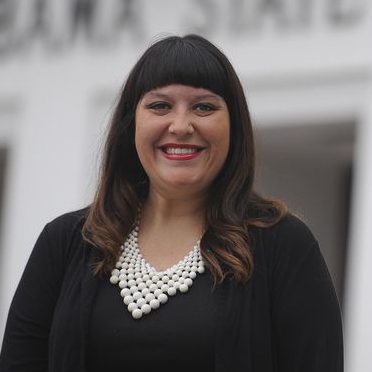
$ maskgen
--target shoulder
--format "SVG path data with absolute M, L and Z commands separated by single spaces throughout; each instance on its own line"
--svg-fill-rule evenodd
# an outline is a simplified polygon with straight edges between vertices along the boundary
M 253 228 L 250 235 L 252 242 L 252 248 L 257 258 L 261 257 L 270 264 L 275 266 L 276 263 L 283 261 L 298 261 L 303 259 L 309 255 L 319 255 L 319 246 L 316 238 L 308 225 L 296 215 L 290 213 L 273 226 L 266 228 Z
M 271 244 L 275 243 L 277 245 L 284 244 L 288 245 L 288 244 L 292 245 L 301 242 L 307 241 L 312 243 L 316 241 L 316 239 L 313 233 L 307 224 L 297 216 L 291 213 L 289 213 L 275 224 L 269 227 L 253 227 L 250 231 L 250 237 L 256 242 Z
M 88 207 L 85 208 L 68 212 L 58 216 L 46 224 L 45 228 L 48 232 L 49 235 L 55 235 L 57 236 L 61 234 L 72 234 L 80 230 L 84 223 L 86 218 L 87 213 L 89 209 Z
M 82 253 L 82 249 L 77 249 L 85 244 L 81 232 L 83 226 L 85 221 L 88 208 L 84 208 L 74 211 L 69 212 L 58 216 L 46 224 L 38 239 L 38 241 L 36 245 L 39 251 L 41 249 L 51 255 L 66 259 L 77 254 L 78 252 Z
M 31 253 L 25 272 L 30 273 L 31 277 L 38 274 L 31 274 L 41 271 L 52 270 L 55 277 L 62 277 L 65 269 L 72 261 L 79 262 L 84 253 L 85 244 L 81 232 L 86 213 L 86 208 L 80 210 L 66 213 L 55 218 L 45 225 L 44 229 L 40 233 Z M 51 277 L 53 276 L 51 272 Z
M 302 243 L 306 242 L 315 243 L 316 239 L 313 233 L 307 224 L 301 219 L 297 216 L 293 214 L 289 214 L 280 221 L 270 229 L 268 229 L 267 233 L 272 235 L 278 244 L 280 243 L 291 244 Z

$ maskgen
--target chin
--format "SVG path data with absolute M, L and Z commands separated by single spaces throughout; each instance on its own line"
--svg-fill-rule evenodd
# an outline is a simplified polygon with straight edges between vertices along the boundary
M 200 178 L 195 178 L 193 179 L 189 177 L 174 177 L 170 178 L 164 179 L 164 183 L 168 185 L 169 185 L 170 188 L 174 188 L 178 191 L 183 188 L 187 191 L 196 190 L 194 191 L 205 189 L 205 180 L 201 180 Z
M 191 180 L 188 178 L 179 178 L 177 179 L 169 179 L 165 181 L 165 182 L 171 186 L 177 187 L 195 186 L 199 184 L 201 182 Z

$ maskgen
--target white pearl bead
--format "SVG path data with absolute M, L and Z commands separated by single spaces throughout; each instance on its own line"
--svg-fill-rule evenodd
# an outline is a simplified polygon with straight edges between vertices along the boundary
M 150 279 L 150 278 L 148 274 L 145 274 L 143 277 L 143 281 L 146 282 L 148 282 L 146 281 Z
M 142 311 L 139 309 L 135 309 L 132 313 L 133 318 L 136 319 L 140 319 L 142 316 Z
M 205 270 L 204 266 L 199 266 L 197 271 L 201 274 L 205 272 Z
M 170 287 L 175 285 L 173 284 L 176 283 L 172 280 L 169 280 L 167 283 Z
M 195 279 L 196 277 L 196 273 L 193 271 L 191 271 L 189 275 L 189 276 L 191 279 Z
M 182 274 L 183 279 L 184 278 L 187 278 L 189 274 L 187 273 L 189 272 L 184 271 Z
M 155 282 L 159 281 L 160 279 L 158 275 L 154 275 L 152 278 L 152 281 Z
M 149 304 L 145 304 L 141 306 L 141 311 L 145 314 L 147 314 L 151 312 L 151 306 Z
M 149 279 L 149 280 L 146 281 L 146 286 L 148 287 L 152 286 L 150 285 L 153 284 L 153 281 Z
M 145 296 L 150 293 L 150 290 L 147 288 L 145 288 L 141 291 L 143 296 Z
M 121 280 L 119 283 L 119 287 L 122 289 L 126 287 L 128 284 L 129 283 L 125 280 Z
M 151 292 L 152 291 L 153 292 L 158 289 L 157 285 L 155 284 L 151 284 L 149 288 Z
M 122 297 L 123 297 L 127 296 L 131 294 L 130 290 L 127 288 L 123 288 L 125 289 L 122 289 L 120 293 Z
M 169 279 L 170 280 L 168 276 L 166 275 L 164 275 L 162 279 L 162 280 L 164 283 L 168 283 Z
M 154 296 L 157 297 L 159 297 L 163 292 L 162 293 L 161 289 L 156 289 L 154 292 Z
M 151 300 L 155 299 L 155 295 L 151 293 L 150 293 L 146 295 L 145 298 L 146 302 L 150 302 Z
M 119 282 L 119 278 L 116 276 L 111 276 L 110 279 L 110 283 L 115 284 L 117 284 Z
M 158 297 L 159 302 L 163 304 L 167 302 L 168 298 L 167 295 L 166 295 L 162 293 L 162 295 L 161 293 Z
M 162 292 L 166 292 L 169 288 L 170 287 L 166 284 L 163 284 L 160 289 L 161 289 Z
M 177 288 L 171 287 L 167 290 L 168 295 L 172 296 L 176 294 L 177 290 L 175 289 Z
M 179 280 L 179 276 L 175 274 L 172 276 L 172 280 L 176 282 Z
M 160 280 L 159 281 L 158 280 L 156 284 L 158 288 L 161 288 L 164 284 L 164 282 Z
M 133 279 L 129 280 L 128 279 L 128 283 L 127 281 L 129 287 L 134 286 L 136 285 L 136 281 Z
M 137 300 L 137 304 L 139 308 L 140 307 L 144 305 L 145 303 L 146 305 L 146 300 L 143 298 L 141 298 Z
M 192 279 L 190 278 L 186 278 L 184 284 L 185 284 L 190 287 L 193 283 Z
M 184 293 L 188 291 L 188 286 L 185 284 L 180 284 L 180 287 L 179 288 L 180 292 Z
M 143 283 L 138 284 L 138 289 L 142 291 L 142 290 L 146 288 L 146 287 L 145 283 L 141 282 Z
M 132 297 L 133 297 L 134 300 L 139 300 L 137 299 L 143 298 L 143 296 L 141 292 L 138 291 L 134 293 Z
M 129 305 L 134 300 L 132 296 L 128 295 L 129 296 L 125 296 L 123 300 L 123 302 L 127 305 Z
M 136 303 L 132 302 L 128 305 L 128 311 L 132 312 L 134 310 L 138 308 L 138 305 Z
M 138 287 L 136 286 L 131 286 L 130 289 L 131 293 L 134 293 L 138 291 Z
M 160 302 L 156 299 L 152 300 L 151 300 L 149 304 L 150 305 L 152 309 L 156 309 L 160 306 Z

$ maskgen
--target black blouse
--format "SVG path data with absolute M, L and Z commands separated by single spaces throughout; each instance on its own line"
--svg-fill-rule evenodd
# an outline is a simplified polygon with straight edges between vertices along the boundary
M 123 302 L 118 286 L 110 283 L 108 277 L 100 280 L 91 316 L 87 346 L 87 372 L 118 371 L 142 372 L 148 370 L 167 372 L 182 371 L 193 371 L 214 372 L 214 352 L 216 312 L 215 296 L 212 292 L 212 277 L 208 270 L 202 274 L 198 274 L 188 292 L 183 294 L 179 293 L 169 298 L 166 304 L 137 320 L 133 319 Z

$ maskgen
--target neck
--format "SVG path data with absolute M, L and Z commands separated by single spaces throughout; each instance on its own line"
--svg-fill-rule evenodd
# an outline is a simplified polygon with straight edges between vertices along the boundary
M 141 220 L 146 221 L 152 225 L 173 224 L 185 223 L 187 221 L 189 225 L 192 222 L 201 226 L 204 224 L 205 201 L 205 196 L 197 195 L 193 197 L 188 196 L 187 198 L 170 198 L 160 193 L 153 189 L 150 189 L 149 195 L 143 206 Z

